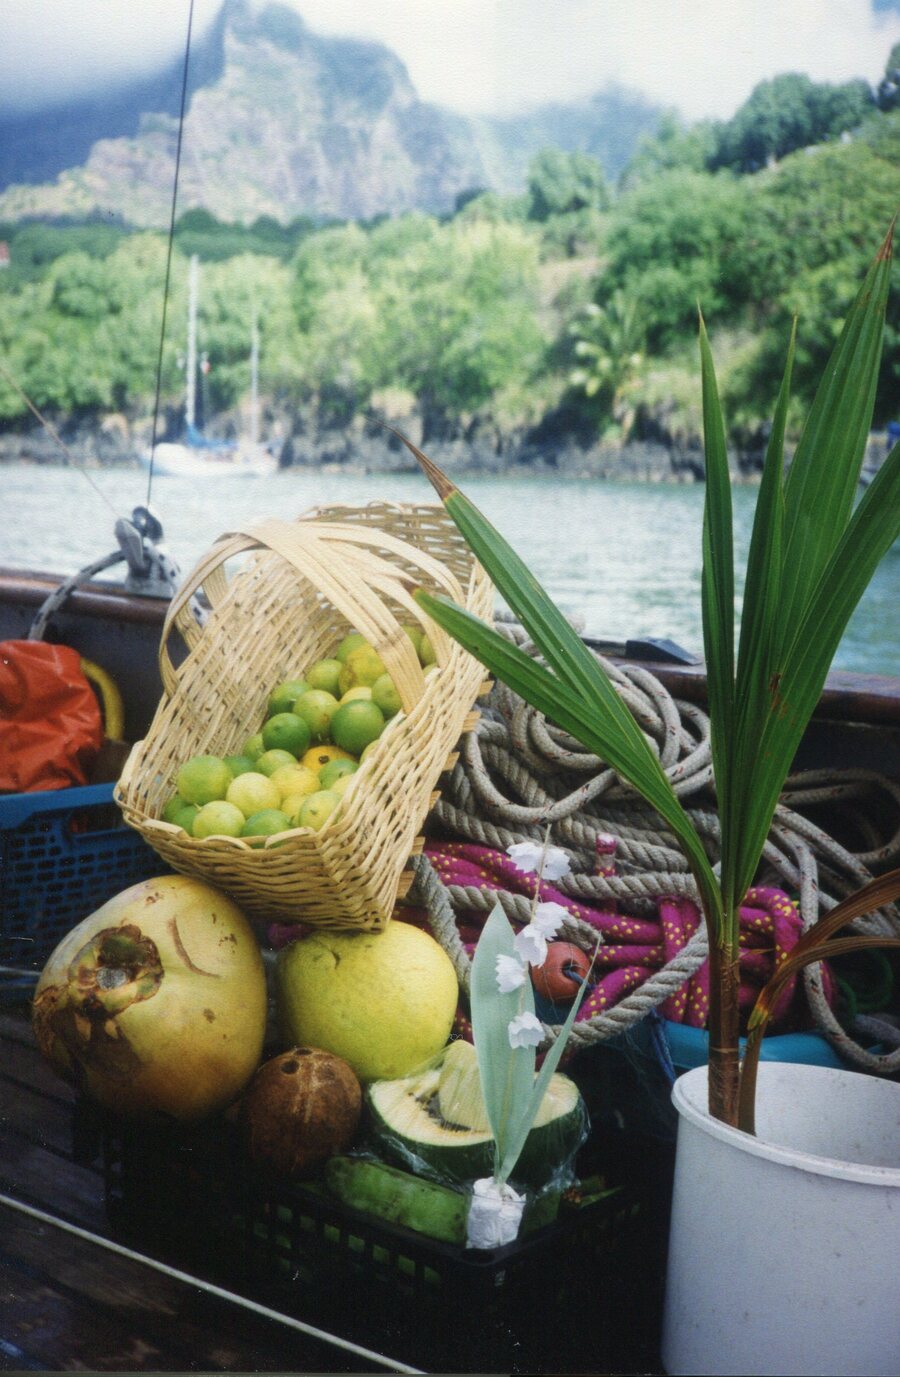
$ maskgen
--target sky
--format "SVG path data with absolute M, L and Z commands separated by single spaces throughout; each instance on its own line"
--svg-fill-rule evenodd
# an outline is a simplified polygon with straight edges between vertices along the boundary
M 815 80 L 837 82 L 860 76 L 877 85 L 891 46 L 900 40 L 900 0 L 280 0 L 293 6 L 315 32 L 371 38 L 390 46 L 405 63 L 421 98 L 466 113 L 515 114 L 549 101 L 567 101 L 587 96 L 612 81 L 639 91 L 654 102 L 678 109 L 686 120 L 730 117 L 759 81 L 787 71 L 803 71 Z M 30 109 L 154 67 L 183 51 L 189 0 L 0 0 L 0 103 Z M 221 0 L 195 0 L 195 32 L 209 25 Z

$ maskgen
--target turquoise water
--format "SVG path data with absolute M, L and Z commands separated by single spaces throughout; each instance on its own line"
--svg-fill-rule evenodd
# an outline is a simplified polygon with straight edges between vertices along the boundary
M 703 486 L 628 484 L 536 478 L 469 477 L 462 486 L 515 547 L 566 612 L 581 615 L 589 635 L 616 640 L 639 636 L 669 637 L 693 651 L 700 651 L 700 540 Z M 146 476 L 135 470 L 92 470 L 93 488 L 79 470 L 11 464 L 0 468 L 3 519 L 0 529 L 0 564 L 69 573 L 114 547 L 113 521 L 146 499 Z M 155 478 L 152 501 L 164 525 L 167 546 L 185 572 L 219 535 L 266 516 L 292 517 L 319 503 L 361 503 L 372 500 L 429 501 L 434 496 L 425 479 L 415 475 L 344 475 L 287 470 L 265 478 L 231 476 L 201 484 L 195 479 Z M 900 675 L 900 542 L 883 561 L 852 620 L 834 662 L 841 669 Z M 737 568 L 744 566 L 756 489 L 734 489 Z

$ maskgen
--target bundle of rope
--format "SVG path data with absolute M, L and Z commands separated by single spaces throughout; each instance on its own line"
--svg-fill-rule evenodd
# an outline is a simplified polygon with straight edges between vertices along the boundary
M 572 873 L 554 885 L 571 904 L 624 909 L 636 916 L 655 914 L 661 899 L 697 900 L 696 886 L 679 846 L 657 815 L 617 773 L 499 682 L 494 685 L 475 730 L 464 736 L 459 758 L 432 813 L 432 824 L 445 836 L 503 853 L 516 842 L 549 839 L 568 853 Z M 870 770 L 810 770 L 789 777 L 765 847 L 759 886 L 777 885 L 794 895 L 803 930 L 900 856 L 900 784 Z M 719 842 L 708 717 L 696 704 L 674 699 L 658 678 L 639 666 L 617 664 L 596 655 L 654 747 L 677 795 L 717 863 Z M 460 931 L 461 914 L 487 913 L 498 900 L 514 924 L 529 922 L 532 901 L 525 892 L 465 883 L 444 883 L 426 854 L 415 859 L 416 879 L 408 901 L 424 908 L 432 931 L 453 960 L 464 992 L 468 990 L 471 957 Z M 686 987 L 705 964 L 709 952 L 702 922 L 685 943 L 639 985 L 613 1005 L 575 1023 L 571 1037 L 574 1047 L 605 1041 L 625 1031 Z M 829 1000 L 821 966 L 806 966 L 803 979 L 811 1020 L 845 1057 L 870 1071 L 889 1074 L 900 1070 L 900 1046 L 882 1053 L 868 1050 L 838 1021 Z M 808 817 L 824 807 L 852 815 L 855 851 Z M 900 910 L 891 904 L 853 923 L 854 930 L 900 937 Z M 558 936 L 592 954 L 596 950 L 597 929 L 572 913 Z M 529 654 L 538 653 L 518 624 L 499 618 L 496 629 Z M 608 836 L 616 840 L 616 867 L 596 867 L 597 842 Z M 545 1046 L 558 1034 L 559 1024 L 544 1022 Z

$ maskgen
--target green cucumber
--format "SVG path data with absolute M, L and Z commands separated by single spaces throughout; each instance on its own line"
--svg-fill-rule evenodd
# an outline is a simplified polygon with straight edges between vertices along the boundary
M 444 1242 L 465 1244 L 468 1196 L 460 1192 L 414 1176 L 409 1173 L 379 1162 L 344 1156 L 334 1156 L 327 1163 L 325 1177 L 327 1186 L 343 1203 L 391 1223 L 396 1223 Z

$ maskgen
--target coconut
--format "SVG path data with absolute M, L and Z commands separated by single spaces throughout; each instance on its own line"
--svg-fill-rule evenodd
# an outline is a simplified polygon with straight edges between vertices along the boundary
M 359 1121 L 362 1097 L 360 1084 L 350 1066 L 342 1059 L 319 1048 L 296 1047 L 267 1061 L 255 1074 L 239 1105 L 239 1125 L 250 1159 L 285 1176 L 301 1176 L 310 1172 L 333 1154 L 343 1152 L 351 1143 Z
M 39 1048 L 56 1071 L 107 1108 L 128 1117 L 148 1118 L 164 1115 L 185 1121 L 198 1120 L 224 1107 L 236 1097 L 259 1064 L 266 1029 L 266 986 L 262 957 L 253 930 L 234 902 L 210 886 L 189 877 L 169 875 L 142 882 L 122 892 L 76 926 L 53 951 L 38 981 L 33 1006 L 33 1025 Z

